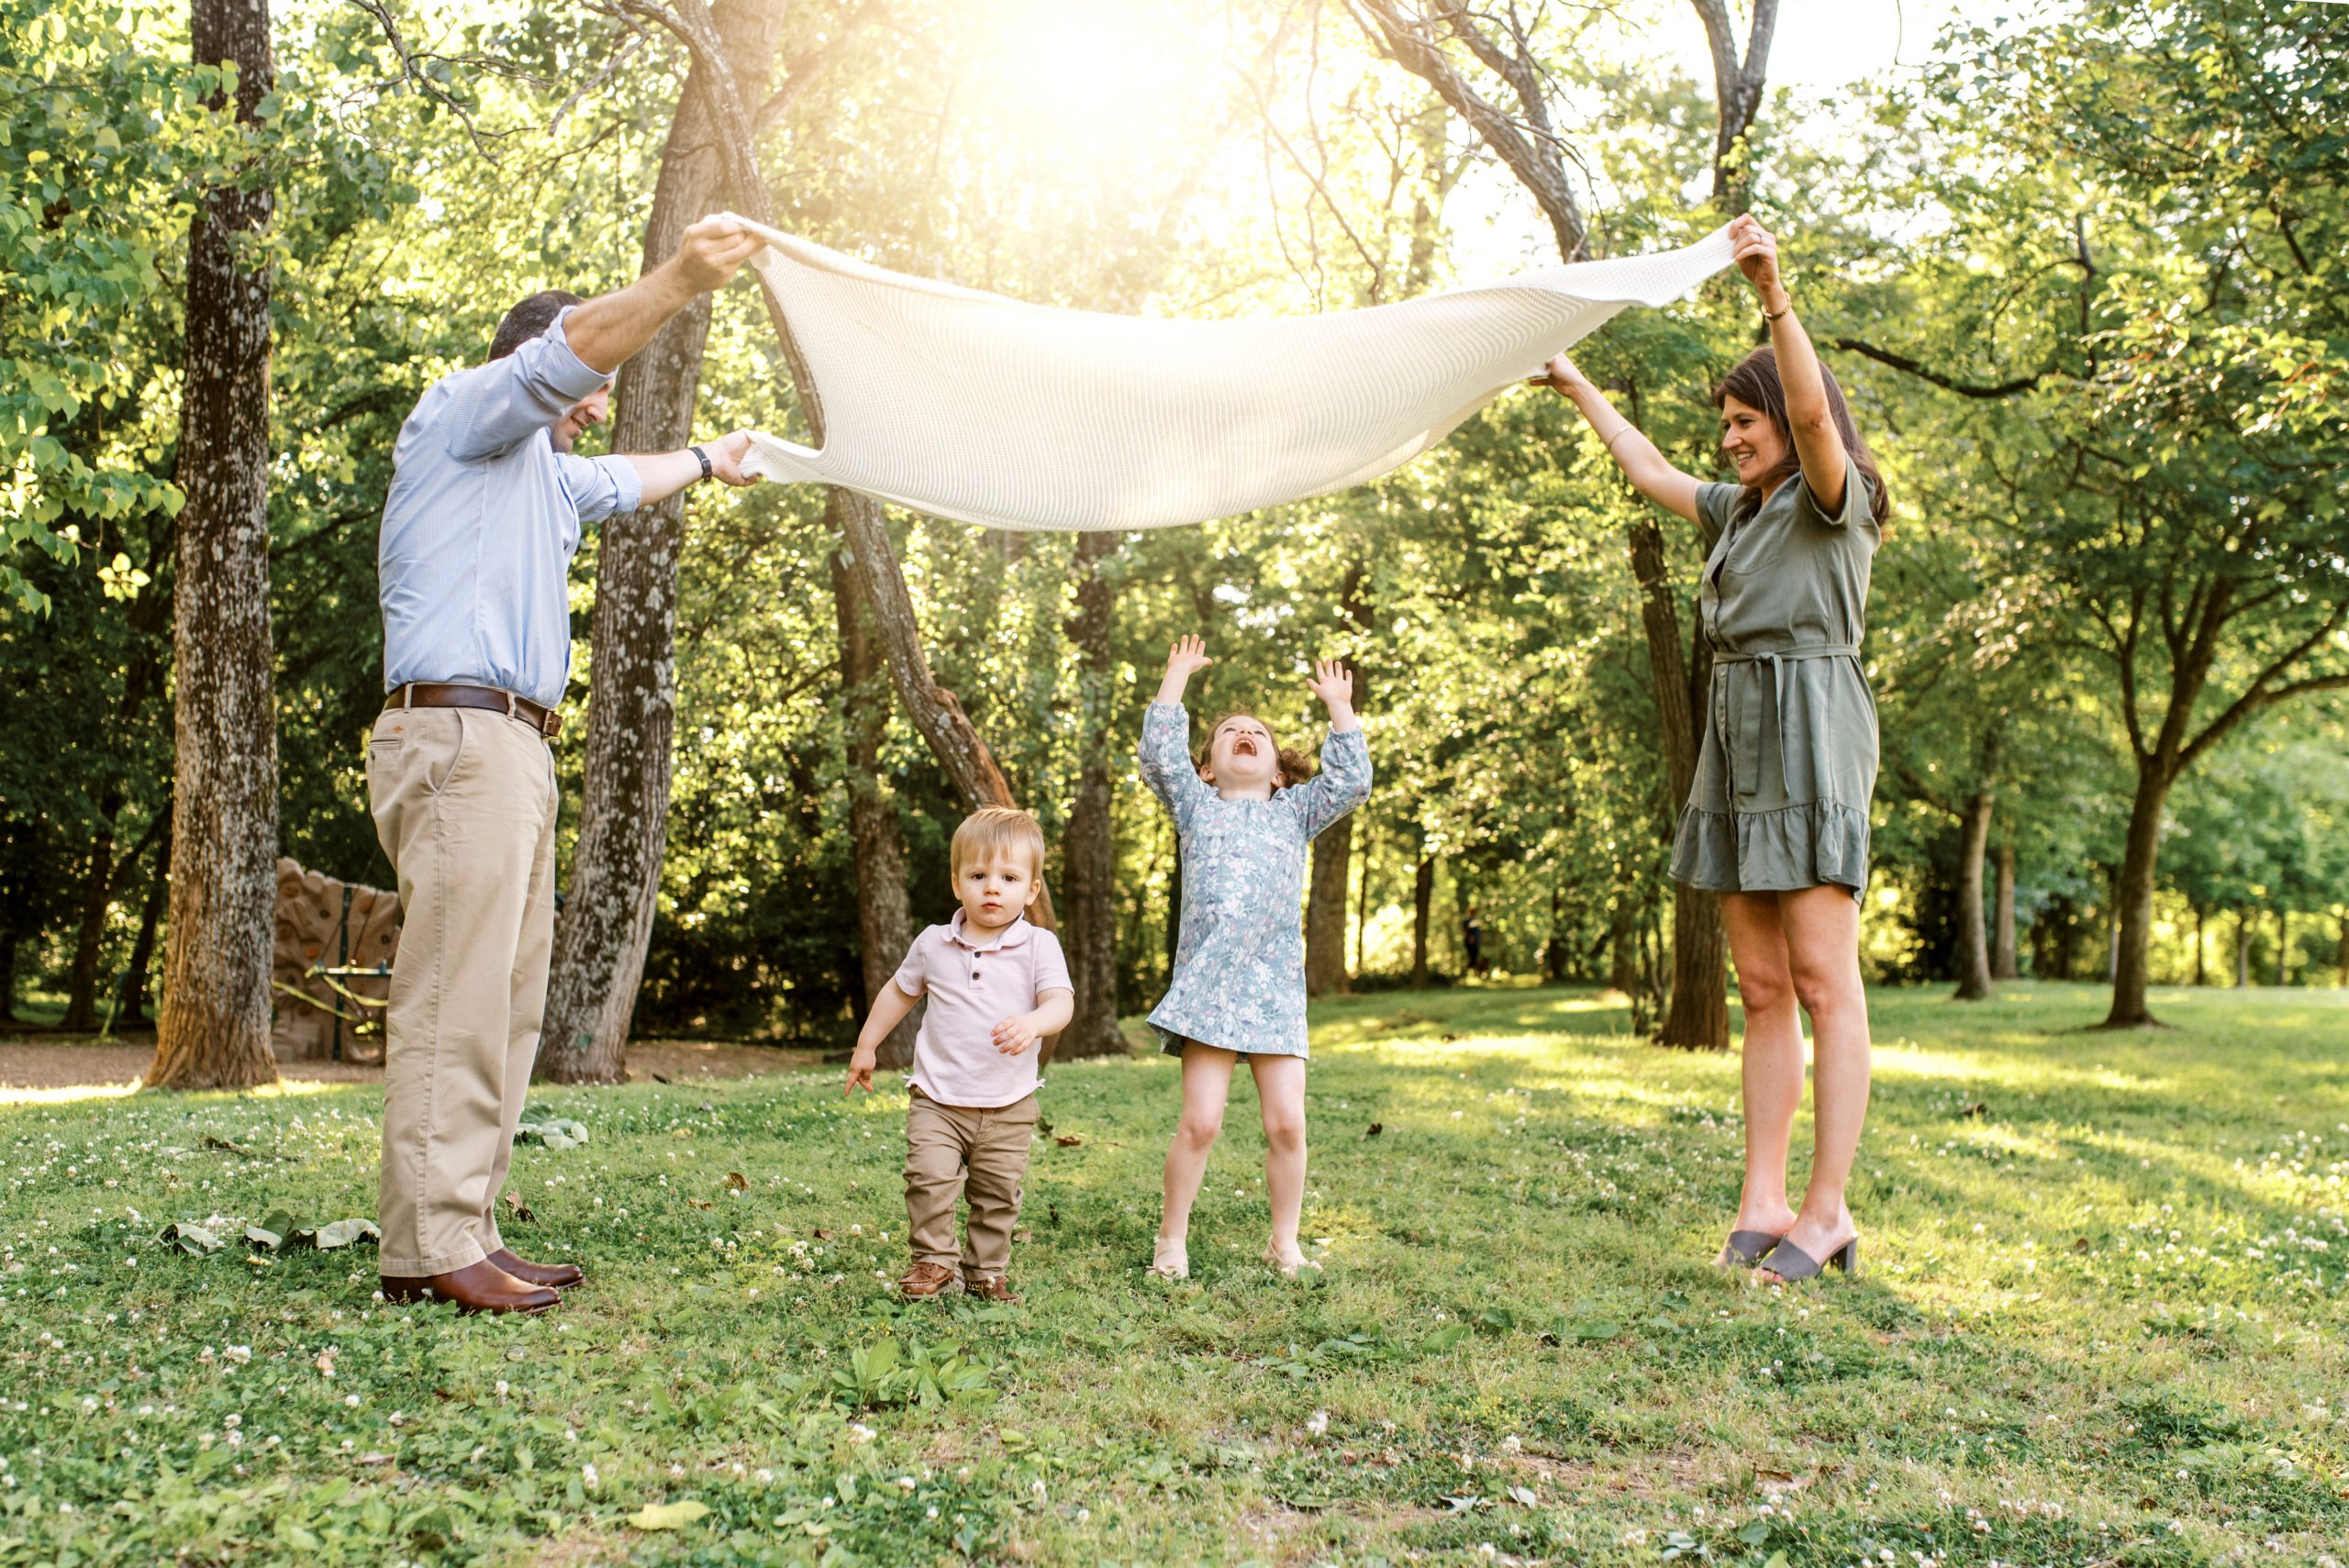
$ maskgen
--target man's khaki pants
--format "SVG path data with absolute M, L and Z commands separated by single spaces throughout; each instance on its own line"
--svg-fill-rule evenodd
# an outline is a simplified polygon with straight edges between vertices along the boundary
M 958 1255 L 963 1279 L 970 1282 L 1005 1277 L 1039 1108 L 1034 1094 L 1002 1107 L 980 1108 L 944 1106 L 915 1088 L 910 1094 L 905 1177 L 912 1259 L 953 1269 L 959 1261 L 954 1239 L 955 1198 L 968 1194 L 967 1240 Z
M 367 762 L 371 804 L 382 847 L 395 869 L 404 925 L 394 964 L 387 1013 L 386 1080 L 379 1206 L 381 1273 L 400 1279 L 435 1275 L 468 1266 L 503 1245 L 495 1214 L 540 1039 L 551 951 L 557 792 L 551 749 L 532 725 L 495 711 L 422 707 L 388 710 L 374 724 Z

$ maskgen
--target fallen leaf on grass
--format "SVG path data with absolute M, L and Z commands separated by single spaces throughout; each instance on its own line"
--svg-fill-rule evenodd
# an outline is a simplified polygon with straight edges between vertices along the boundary
M 1013 1233 L 1012 1240 L 1015 1243 L 1024 1243 L 1032 1240 L 1032 1232 L 1025 1227 L 1018 1229 Z
M 341 1249 L 362 1241 L 381 1242 L 381 1231 L 375 1222 L 364 1218 L 353 1217 L 314 1228 L 298 1229 L 287 1234 L 287 1245 L 295 1248 L 312 1248 L 322 1251 Z
M 729 1190 L 738 1191 L 747 1190 L 750 1184 L 745 1175 L 739 1171 L 729 1171 L 725 1177 L 725 1184 Z
M 680 1529 L 707 1516 L 710 1511 L 707 1505 L 689 1499 L 674 1503 L 646 1506 L 629 1518 L 628 1523 L 634 1528 L 645 1530 L 668 1530 Z
M 1074 1147 L 1082 1146 L 1084 1140 L 1081 1135 L 1072 1133 L 1056 1136 L 1055 1142 L 1062 1147 Z
M 1980 1102 L 1976 1102 L 1962 1107 L 1958 1114 L 1963 1118 L 1978 1118 L 1987 1116 L 1987 1106 Z
M 1508 1488 L 1508 1495 L 1511 1499 L 1527 1507 L 1536 1507 L 1540 1506 L 1537 1495 L 1527 1487 L 1513 1485 Z
M 357 1456 L 356 1463 L 371 1466 L 393 1463 L 394 1456 L 390 1454 L 372 1451 Z
M 1486 1505 L 1486 1500 L 1478 1495 L 1444 1496 L 1442 1501 L 1449 1506 L 1449 1511 L 1455 1516 L 1466 1514 Z
M 1383 1122 L 1373 1122 L 1368 1126 L 1364 1137 L 1377 1137 L 1383 1133 Z
M 178 1246 L 183 1251 L 198 1256 L 207 1255 L 220 1250 L 225 1244 L 214 1232 L 199 1225 L 179 1222 L 165 1227 L 159 1236 L 159 1240 Z
M 504 1203 L 517 1222 L 529 1223 L 535 1220 L 535 1213 L 517 1191 L 509 1190 L 504 1195 Z
M 2083 1236 L 2076 1239 L 2071 1250 L 2076 1253 L 2084 1253 L 2092 1250 L 2092 1244 L 2088 1238 Z
M 827 1229 L 815 1229 L 811 1234 L 817 1240 L 822 1240 L 831 1239 L 833 1232 Z
M 295 1227 L 295 1222 L 289 1212 L 277 1209 L 261 1221 L 247 1224 L 242 1233 L 245 1240 L 269 1251 L 276 1251 Z
M 665 1075 L 657 1072 L 653 1072 L 650 1075 L 654 1082 L 663 1084 L 668 1084 L 672 1083 L 671 1079 Z
M 690 1207 L 703 1210 L 707 1210 L 715 1207 L 713 1200 L 690 1196 L 687 1200 Z

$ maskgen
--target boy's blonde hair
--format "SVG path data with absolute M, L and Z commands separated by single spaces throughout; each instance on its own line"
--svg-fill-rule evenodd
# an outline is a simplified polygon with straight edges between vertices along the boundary
M 1041 880 L 1046 851 L 1043 835 L 1035 818 L 1026 811 L 1004 807 L 985 807 L 966 817 L 954 832 L 950 848 L 950 874 L 959 879 L 966 864 L 1007 851 L 1025 852 L 1032 880 Z

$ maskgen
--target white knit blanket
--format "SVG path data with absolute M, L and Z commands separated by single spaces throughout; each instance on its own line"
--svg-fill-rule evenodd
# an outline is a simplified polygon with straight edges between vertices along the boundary
M 1145 318 L 1045 307 L 885 271 L 811 242 L 741 220 L 769 242 L 752 262 L 781 303 L 821 396 L 828 435 L 821 451 L 758 433 L 747 469 L 774 478 L 840 485 L 929 515 L 1003 529 L 1133 529 L 1197 523 L 1342 489 L 1384 474 L 1434 445 L 1498 395 L 1631 305 L 1663 306 L 1731 262 L 1726 228 L 1678 250 L 1543 269 L 1396 305 L 1308 317 L 1216 320 Z

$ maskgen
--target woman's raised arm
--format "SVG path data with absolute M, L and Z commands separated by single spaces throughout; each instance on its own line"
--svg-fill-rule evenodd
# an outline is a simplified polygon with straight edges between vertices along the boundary
M 1748 214 L 1735 218 L 1729 231 L 1739 267 L 1754 287 L 1768 325 L 1786 403 L 1787 418 L 1805 483 L 1820 508 L 1831 518 L 1842 510 L 1850 458 L 1832 416 L 1820 361 L 1803 327 L 1793 313 L 1792 303 L 1779 273 L 1776 239 Z
M 1637 490 L 1653 502 L 1689 522 L 1699 522 L 1697 502 L 1698 479 L 1674 467 L 1639 429 L 1615 409 L 1604 395 L 1562 353 L 1549 361 L 1543 383 L 1574 403 L 1602 439 L 1611 455 Z

